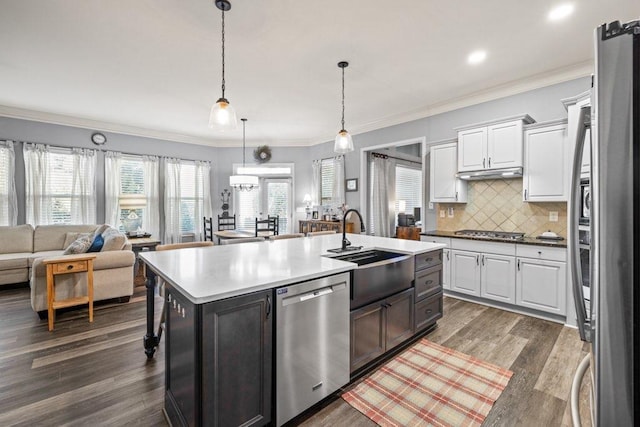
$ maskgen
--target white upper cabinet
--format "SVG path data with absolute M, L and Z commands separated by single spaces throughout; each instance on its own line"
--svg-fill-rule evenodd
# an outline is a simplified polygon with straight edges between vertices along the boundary
M 431 147 L 430 162 L 430 201 L 440 203 L 467 203 L 467 184 L 466 182 L 456 178 L 457 166 L 457 143 L 452 142 L 450 143 L 435 145 Z
M 522 166 L 523 124 L 532 123 L 533 119 L 529 115 L 525 115 L 496 122 L 474 125 L 458 129 L 458 172 L 498 169 Z
M 566 120 L 532 125 L 525 129 L 524 156 L 523 189 L 523 200 L 529 202 L 550 202 L 567 201 L 569 197 L 569 167 L 571 163 L 567 141 L 567 129 Z

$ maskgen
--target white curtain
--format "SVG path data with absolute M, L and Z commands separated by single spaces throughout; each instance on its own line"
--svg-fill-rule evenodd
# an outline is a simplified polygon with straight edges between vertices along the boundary
M 388 179 L 390 175 L 391 163 L 388 159 L 375 156 L 372 156 L 371 160 L 373 164 L 372 171 L 373 176 L 371 188 L 371 210 L 373 230 L 376 236 L 387 237 L 391 237 L 390 226 L 390 207 Z
M 49 159 L 48 156 L 49 147 L 42 144 L 37 144 L 23 143 L 23 150 L 25 169 L 25 187 L 26 223 L 33 225 L 47 224 L 47 218 L 51 218 L 51 204 L 46 197 L 50 193 L 48 184 L 47 175 Z
M 97 220 L 96 215 L 97 206 L 96 199 L 96 182 L 95 178 L 96 170 L 96 151 L 88 149 L 72 148 L 73 164 L 72 196 L 71 201 L 71 224 L 95 224 Z
M 194 228 L 195 240 L 200 241 L 204 240 L 203 217 L 212 217 L 212 207 L 210 183 L 210 179 L 211 167 L 210 162 L 204 161 L 196 161 L 196 172 L 195 195 L 202 195 L 202 197 L 199 201 L 195 203 L 194 212 Z
M 344 156 L 340 155 L 334 158 L 334 178 L 332 192 L 333 197 L 332 204 L 337 208 L 342 206 L 345 202 L 345 173 Z
M 312 183 L 311 196 L 312 200 L 311 202 L 312 206 L 320 205 L 321 197 L 320 190 L 321 192 L 321 160 L 312 160 Z
M 180 210 L 180 187 L 180 160 L 173 158 L 164 158 L 165 167 L 164 200 L 165 223 L 164 244 L 175 243 L 181 243 Z
M 15 158 L 14 145 L 13 141 L 0 141 L 0 152 L 6 160 L 5 176 L 0 178 L 0 182 L 4 182 L 4 188 L 0 188 L 0 225 L 8 225 L 10 226 L 17 225 L 17 197 L 15 183 Z
M 119 199 L 121 187 L 121 169 L 120 171 L 122 155 L 118 152 L 108 151 L 105 154 L 105 223 L 108 224 L 117 229 L 120 221 L 119 214 Z
M 160 219 L 159 182 L 159 158 L 156 156 L 143 156 L 143 168 L 145 191 L 146 207 L 143 211 L 143 225 L 146 231 L 153 236 L 160 236 Z

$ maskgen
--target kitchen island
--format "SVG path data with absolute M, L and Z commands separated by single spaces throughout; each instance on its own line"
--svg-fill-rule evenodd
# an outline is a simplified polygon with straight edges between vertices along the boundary
M 341 236 L 337 234 L 283 240 L 145 253 L 140 256 L 147 267 L 165 281 L 166 346 L 166 373 L 165 414 L 173 425 L 262 425 L 274 422 L 274 410 L 280 387 L 273 387 L 275 366 L 274 360 L 283 356 L 274 350 L 278 336 L 282 340 L 285 335 L 274 330 L 274 318 L 283 318 L 276 305 L 276 287 L 279 301 L 282 293 L 291 292 L 295 285 L 316 282 L 330 284 L 316 293 L 301 297 L 301 302 L 351 285 L 352 270 L 360 268 L 357 263 L 333 259 L 328 250 L 341 247 Z M 441 276 L 441 244 L 349 234 L 352 245 L 393 252 L 410 257 L 413 280 L 400 292 L 349 312 L 348 290 L 344 304 L 339 304 L 339 313 L 330 317 L 343 321 L 341 339 L 330 334 L 329 339 L 343 344 L 347 366 L 347 377 L 339 387 L 349 382 L 349 349 L 360 352 L 358 368 L 364 367 L 363 356 L 367 361 L 376 359 L 393 348 L 435 325 L 437 318 L 441 317 L 442 293 L 439 284 Z M 378 323 L 383 341 L 377 344 L 375 349 L 363 348 L 361 344 L 372 340 L 363 340 L 354 344 L 353 332 Z M 326 393 L 328 385 L 319 381 L 312 390 Z M 295 340 L 279 344 L 279 348 L 295 347 Z M 322 329 L 326 319 L 318 318 L 318 332 Z M 425 284 L 418 289 L 413 287 L 424 278 Z M 297 378 L 287 378 L 288 382 L 297 383 Z M 384 339 L 383 333 L 397 333 Z M 325 361 L 330 366 L 334 363 L 332 358 Z M 278 425 L 285 421 L 277 419 Z M 416 314 L 416 309 L 425 312 Z

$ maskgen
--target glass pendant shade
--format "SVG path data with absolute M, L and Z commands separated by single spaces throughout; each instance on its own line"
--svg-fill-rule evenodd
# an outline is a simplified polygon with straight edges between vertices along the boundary
M 235 110 L 225 98 L 220 98 L 214 105 L 211 110 L 209 121 L 209 127 L 213 129 L 223 131 L 236 129 L 237 125 L 237 120 Z
M 232 175 L 229 179 L 230 186 L 238 190 L 243 190 L 250 191 L 259 186 L 259 181 L 257 176 L 247 175 Z
M 351 135 L 344 129 L 342 129 L 335 138 L 334 151 L 336 153 L 342 154 L 354 151 L 353 141 Z

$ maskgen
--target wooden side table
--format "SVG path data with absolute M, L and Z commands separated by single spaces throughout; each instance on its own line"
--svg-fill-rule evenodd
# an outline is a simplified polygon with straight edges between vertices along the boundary
M 146 282 L 146 276 L 145 271 L 139 260 L 138 254 L 143 250 L 154 251 L 157 245 L 162 244 L 160 240 L 150 237 L 127 237 L 132 246 L 132 250 L 135 254 L 134 277 L 134 286 L 144 285 Z
M 48 330 L 53 331 L 55 309 L 74 306 L 87 303 L 89 304 L 89 321 L 93 323 L 93 261 L 96 257 L 96 254 L 79 254 L 75 255 L 69 255 L 44 259 L 42 264 L 46 265 L 47 281 L 48 317 Z M 87 272 L 87 295 L 60 300 L 55 300 L 55 276 L 65 274 L 80 273 Z

